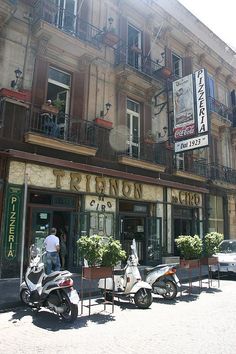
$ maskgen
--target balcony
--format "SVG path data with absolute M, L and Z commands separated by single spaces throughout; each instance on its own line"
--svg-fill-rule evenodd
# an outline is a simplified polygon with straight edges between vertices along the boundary
M 198 159 L 191 156 L 186 156 L 184 161 L 182 165 L 178 165 L 177 160 L 174 161 L 174 167 L 176 171 L 174 174 L 178 176 L 198 180 L 207 181 L 211 180 L 212 182 L 217 181 L 224 182 L 232 184 L 236 184 L 236 170 L 232 169 L 232 168 L 215 163 L 208 163 L 206 159 Z
M 232 110 L 228 107 L 223 104 L 212 97 L 209 97 L 209 109 L 211 113 L 211 122 L 215 124 L 215 125 L 219 127 L 224 126 L 231 126 L 233 121 L 233 117 Z
M 33 29 L 35 36 L 39 38 L 43 36 L 54 42 L 53 45 L 68 51 L 70 53 L 78 56 L 78 40 L 80 40 L 83 45 L 80 49 L 82 50 L 84 45 L 84 54 L 88 53 L 90 50 L 92 55 L 94 50 L 100 49 L 102 45 L 102 37 L 103 31 L 80 18 L 73 11 L 65 9 L 55 4 L 55 2 L 48 0 L 39 0 L 35 2 L 33 17 Z M 88 43 L 90 47 L 85 48 Z
M 16 9 L 16 5 L 17 1 L 15 0 L 4 0 L 0 1 L 0 30 L 1 30 L 10 18 L 15 11 Z
M 170 69 L 161 65 L 154 61 L 148 56 L 148 57 L 144 55 L 141 49 L 137 48 L 132 48 L 120 47 L 122 48 L 116 51 L 116 74 L 118 78 L 127 77 L 128 81 L 133 84 L 137 85 L 144 89 L 148 89 L 153 87 L 153 80 L 163 83 L 171 74 Z
M 57 113 L 43 111 L 34 109 L 29 121 L 24 138 L 26 142 L 32 144 L 69 152 L 82 155 L 91 156 L 95 156 L 97 151 L 95 135 L 95 126 L 93 122 L 83 120 L 75 119 L 61 112 Z
M 159 172 L 165 172 L 166 168 L 166 163 L 168 160 L 168 152 L 163 144 L 155 143 L 147 143 L 140 139 L 137 139 L 136 142 L 127 142 L 127 149 L 123 152 L 117 153 L 116 155 L 118 159 L 119 164 L 121 164 L 152 171 Z

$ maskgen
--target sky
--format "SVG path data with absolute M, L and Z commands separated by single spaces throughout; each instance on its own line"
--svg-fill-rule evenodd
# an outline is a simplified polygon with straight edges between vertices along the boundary
M 177 0 L 183 5 L 198 18 L 202 22 L 219 37 L 229 46 L 234 50 L 236 50 L 236 32 L 235 27 L 236 5 L 236 0 Z

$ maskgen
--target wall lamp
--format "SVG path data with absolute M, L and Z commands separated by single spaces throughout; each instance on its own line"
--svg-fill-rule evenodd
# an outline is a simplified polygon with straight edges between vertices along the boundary
M 14 71 L 15 73 L 15 75 L 16 79 L 11 81 L 11 87 L 14 88 L 18 88 L 20 79 L 21 79 L 22 75 L 22 72 L 19 68 Z
M 162 135 L 161 132 L 158 132 L 158 137 L 161 138 L 165 137 L 167 133 L 168 129 L 165 125 L 163 128 L 162 127 L 164 133 Z
M 103 109 L 100 113 L 100 116 L 103 117 L 105 117 L 108 113 L 112 105 L 110 105 L 112 104 L 108 102 L 105 104 L 106 110 L 106 111 L 105 115 Z

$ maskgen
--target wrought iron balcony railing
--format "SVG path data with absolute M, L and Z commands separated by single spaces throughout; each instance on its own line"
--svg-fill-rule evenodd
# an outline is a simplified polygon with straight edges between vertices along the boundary
M 40 20 L 42 20 L 56 27 L 62 31 L 73 36 L 77 37 L 82 40 L 90 43 L 90 44 L 99 48 L 101 47 L 101 38 L 103 31 L 89 23 L 85 21 L 76 14 L 74 12 L 74 5 L 70 8 L 64 8 L 60 6 L 61 1 L 57 4 L 51 0 L 37 0 L 34 7 L 33 24 Z
M 136 48 L 120 47 L 116 52 L 116 65 L 124 65 L 124 64 L 133 69 L 152 78 L 159 79 L 164 77 L 163 69 L 164 67 L 159 64 L 151 59 L 149 56 L 145 56 L 140 48 Z
M 73 144 L 91 146 L 96 147 L 97 144 L 95 130 L 95 126 L 93 122 L 89 121 L 74 119 L 71 117 L 60 112 L 58 114 L 54 114 L 43 112 L 39 109 L 34 109 L 29 120 L 28 128 L 27 126 L 26 131 L 31 132 L 39 134 L 43 136 L 62 140 Z
M 233 117 L 232 110 L 228 107 L 226 106 L 222 103 L 218 101 L 214 98 L 213 97 L 209 97 L 209 108 L 211 112 L 215 112 L 216 113 L 222 117 L 230 121 L 231 122 L 233 122 Z
M 164 145 L 160 143 L 148 143 L 144 141 L 141 139 L 137 139 L 134 141 L 127 141 L 127 145 L 126 143 L 127 148 L 124 152 L 119 152 L 115 155 L 120 156 L 125 156 L 147 162 L 155 164 L 160 164 L 165 165 L 167 160 L 167 151 Z
M 177 166 L 177 162 L 175 159 L 175 169 L 178 170 L 191 173 L 200 176 L 207 178 L 209 180 L 222 181 L 233 184 L 236 184 L 236 170 L 232 169 L 232 168 L 215 163 L 208 163 L 206 159 L 187 158 L 181 166 Z

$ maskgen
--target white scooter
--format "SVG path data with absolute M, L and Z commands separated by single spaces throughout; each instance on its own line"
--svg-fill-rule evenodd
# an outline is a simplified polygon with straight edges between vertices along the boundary
M 113 297 L 113 289 L 115 297 L 128 299 L 133 298 L 135 303 L 137 307 L 145 309 L 149 307 L 152 303 L 152 287 L 148 283 L 141 280 L 141 276 L 138 267 L 138 258 L 136 248 L 135 239 L 131 246 L 132 254 L 128 258 L 127 263 L 124 269 L 120 269 L 114 270 L 114 285 L 112 278 L 100 279 L 98 284 L 98 288 L 102 290 L 106 297 L 106 300 L 111 301 Z
M 73 287 L 73 281 L 71 278 L 72 274 L 68 271 L 55 271 L 48 275 L 45 274 L 44 269 L 44 262 L 42 261 L 43 253 L 36 247 L 33 244 L 30 248 L 30 261 L 25 276 L 25 281 L 20 286 L 20 297 L 22 302 L 30 307 L 39 309 L 43 307 L 47 308 L 54 312 L 63 318 L 65 321 L 70 322 L 74 321 L 78 315 L 78 309 L 79 297 L 77 291 Z
M 163 265 L 158 265 L 154 267 L 148 267 L 144 269 L 144 273 L 146 278 L 145 281 L 152 286 L 152 290 L 154 294 L 157 294 L 162 296 L 166 299 L 170 300 L 174 299 L 177 295 L 178 291 L 178 287 L 181 287 L 180 282 L 176 274 L 176 267 L 175 265 L 167 264 L 161 264 Z

